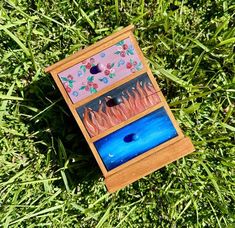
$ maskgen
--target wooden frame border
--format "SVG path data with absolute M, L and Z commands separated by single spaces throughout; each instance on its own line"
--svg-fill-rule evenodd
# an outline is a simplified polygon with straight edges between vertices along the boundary
M 105 181 L 109 191 L 112 192 L 118 189 L 163 166 L 195 150 L 189 138 L 185 138 L 166 101 L 149 67 L 133 33 L 134 27 L 135 26 L 131 25 L 115 33 L 82 50 L 79 51 L 72 55 L 46 68 L 44 72 L 50 72 L 62 95 L 72 113 L 84 136 L 89 145 L 94 156 L 105 178 Z M 94 94 L 75 103 L 73 103 L 64 88 L 58 74 L 68 68 L 113 45 L 119 41 L 129 37 L 143 65 L 143 69 L 132 74 L 108 86 Z M 98 135 L 99 136 L 90 137 L 81 119 L 76 110 L 77 108 L 102 95 L 139 76 L 146 72 L 149 78 L 160 98 L 161 102 L 155 106 L 151 107 L 131 118 L 117 125 Z M 95 147 L 94 142 L 129 124 L 154 111 L 164 106 L 165 110 L 177 132 L 178 136 L 171 139 L 148 151 L 109 171 L 106 168 L 98 152 Z M 152 161 L 156 156 L 160 157 L 160 161 Z M 144 171 L 139 170 L 139 166 L 144 167 Z M 152 164 L 148 167 L 146 167 L 147 163 Z M 126 175 L 122 181 L 122 175 Z M 132 176 L 128 179 L 127 175 L 131 175 Z M 176 157 L 172 156 L 176 153 Z M 117 178 L 120 180 L 115 180 Z

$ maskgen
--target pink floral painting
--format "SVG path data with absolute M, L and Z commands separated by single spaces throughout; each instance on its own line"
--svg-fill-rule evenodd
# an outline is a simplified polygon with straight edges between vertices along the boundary
M 107 86 L 112 84 L 120 80 L 133 73 L 142 69 L 142 65 L 134 47 L 129 38 L 128 38 L 121 41 L 99 53 L 73 66 L 58 74 L 59 77 L 72 102 L 75 103 L 101 90 Z

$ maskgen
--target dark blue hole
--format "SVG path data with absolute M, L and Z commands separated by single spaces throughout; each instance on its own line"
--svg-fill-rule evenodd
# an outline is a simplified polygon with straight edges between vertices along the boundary
M 101 70 L 98 65 L 100 64 L 98 64 L 90 68 L 90 73 L 93 74 L 97 74 L 101 72 Z
M 130 134 L 124 137 L 124 141 L 128 143 L 134 141 L 136 141 L 138 139 L 138 135 L 133 133 L 131 134 Z

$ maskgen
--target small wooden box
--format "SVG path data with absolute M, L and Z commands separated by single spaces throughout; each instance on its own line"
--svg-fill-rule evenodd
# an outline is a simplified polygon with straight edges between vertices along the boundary
M 90 147 L 105 178 L 105 182 L 109 192 L 113 192 L 166 165 L 194 151 L 194 147 L 190 139 L 184 136 L 175 119 L 157 83 L 148 66 L 133 34 L 134 26 L 131 25 L 115 33 L 100 41 L 46 68 L 45 72 L 50 72 L 54 79 L 72 113 L 83 133 Z

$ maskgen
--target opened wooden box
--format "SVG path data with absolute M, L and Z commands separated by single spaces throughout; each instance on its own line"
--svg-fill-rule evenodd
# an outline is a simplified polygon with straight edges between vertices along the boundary
M 45 72 L 50 72 L 54 79 L 66 102 L 83 133 L 90 147 L 105 178 L 105 182 L 109 192 L 113 192 L 164 166 L 169 163 L 178 159 L 194 151 L 194 148 L 189 138 L 184 136 L 175 119 L 157 83 L 148 66 L 133 34 L 134 26 L 131 25 L 90 46 L 46 68 Z

